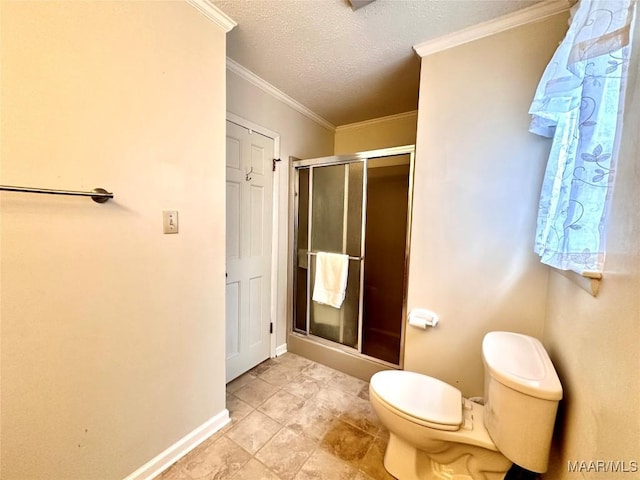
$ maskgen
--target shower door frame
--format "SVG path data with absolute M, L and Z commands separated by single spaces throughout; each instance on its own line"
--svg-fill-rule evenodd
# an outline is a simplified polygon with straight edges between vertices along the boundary
M 292 276 L 290 295 L 290 324 L 288 330 L 291 334 L 305 338 L 319 344 L 393 368 L 403 368 L 407 306 L 407 298 L 410 242 L 412 221 L 415 145 L 408 145 L 383 149 L 302 160 L 291 156 L 291 190 L 293 194 L 292 219 L 292 243 L 293 247 Z M 307 278 L 305 332 L 295 327 L 296 304 L 296 294 L 298 270 L 299 169 L 309 168 L 309 211 L 313 212 L 313 168 L 330 166 L 354 164 L 363 162 L 362 208 L 360 250 L 359 294 L 358 307 L 358 328 L 357 347 L 352 347 L 310 333 L 311 283 L 311 253 L 308 248 L 311 238 L 311 230 L 312 222 L 311 215 L 308 215 Z M 366 236 L 368 160 L 409 154 L 409 180 L 407 202 L 407 219 L 404 269 L 402 318 L 399 363 L 395 364 L 367 355 L 363 353 L 363 323 L 364 275 L 366 264 L 365 252 Z M 348 196 L 345 192 L 345 203 Z M 355 260 L 350 256 L 350 262 Z

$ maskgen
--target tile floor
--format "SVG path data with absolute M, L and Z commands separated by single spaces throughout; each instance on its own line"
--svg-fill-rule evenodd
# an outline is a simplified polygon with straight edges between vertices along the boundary
M 279 357 L 269 359 L 227 385 L 227 405 L 231 418 L 230 423 L 159 476 L 157 480 L 312 480 L 376 480 L 393 479 L 384 468 L 382 462 L 389 434 L 380 424 L 368 400 L 368 383 L 291 353 L 287 353 Z

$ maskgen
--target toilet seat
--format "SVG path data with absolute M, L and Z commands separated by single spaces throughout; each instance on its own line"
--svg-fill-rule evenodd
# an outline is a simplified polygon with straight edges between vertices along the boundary
M 456 431 L 460 428 L 463 418 L 462 394 L 458 389 L 440 380 L 419 373 L 406 371 L 384 371 L 376 374 L 371 378 L 370 387 L 373 392 L 387 407 L 408 420 L 421 425 L 440 430 Z

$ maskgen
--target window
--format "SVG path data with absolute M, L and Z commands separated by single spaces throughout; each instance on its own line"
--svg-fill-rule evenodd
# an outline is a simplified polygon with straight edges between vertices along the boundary
M 630 0 L 582 0 L 573 8 L 569 30 L 546 69 L 537 90 L 529 112 L 532 116 L 530 131 L 553 139 L 551 150 L 541 190 L 535 245 L 535 250 L 540 256 L 543 263 L 564 270 L 571 270 L 582 274 L 587 271 L 602 271 L 605 257 L 605 242 L 607 213 L 613 187 L 617 154 L 622 127 L 622 116 L 635 3 Z

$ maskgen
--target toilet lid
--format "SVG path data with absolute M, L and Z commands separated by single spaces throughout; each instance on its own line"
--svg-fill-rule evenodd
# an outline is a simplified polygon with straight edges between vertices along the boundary
M 371 379 L 370 386 L 381 399 L 396 409 L 409 416 L 431 424 L 436 428 L 440 424 L 443 429 L 450 430 L 454 427 L 458 427 L 462 422 L 462 394 L 459 390 L 446 383 L 434 378 L 414 372 L 404 371 L 385 371 L 376 373 Z

